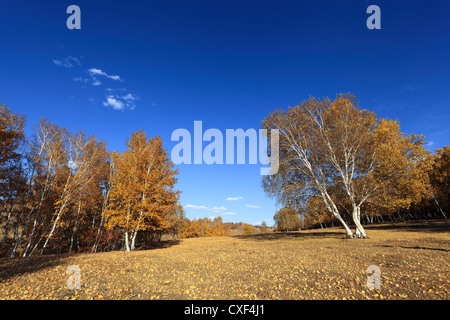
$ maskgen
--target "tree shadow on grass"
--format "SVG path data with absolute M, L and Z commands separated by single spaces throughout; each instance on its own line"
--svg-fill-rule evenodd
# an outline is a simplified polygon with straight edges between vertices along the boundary
M 394 248 L 399 247 L 405 249 L 411 249 L 426 250 L 439 251 L 446 252 L 450 252 L 450 250 L 442 248 L 423 247 L 421 246 L 404 246 L 386 245 L 376 245 L 380 247 Z
M 68 254 L 63 254 L 61 255 L 50 255 L 36 256 L 24 258 L 0 258 L 0 283 L 5 281 L 11 278 L 25 274 L 33 273 L 41 270 L 54 267 L 60 265 L 67 265 L 66 257 L 67 258 L 73 255 Z M 181 240 L 167 240 L 153 243 L 136 248 L 136 251 L 141 250 L 150 250 L 167 248 L 181 243 Z
M 4 258 L 0 259 L 0 282 L 3 282 L 13 277 L 18 276 L 29 273 L 33 273 L 43 269 L 49 268 L 60 265 L 65 263 L 64 257 L 69 255 L 45 255 L 43 256 L 32 257 L 22 258 Z
M 235 238 L 246 240 L 266 241 L 279 240 L 298 239 L 298 240 L 330 238 L 339 239 L 345 239 L 346 235 L 344 230 L 340 231 L 324 231 L 321 229 L 316 231 L 312 230 L 305 231 L 291 232 L 278 232 L 262 234 L 250 235 L 242 235 L 232 236 Z M 333 229 L 336 230 L 336 228 Z
M 402 222 L 375 224 L 369 225 L 365 224 L 363 226 L 367 233 L 369 238 L 371 231 L 381 230 L 394 231 L 442 233 L 450 233 L 450 220 L 438 219 L 440 220 L 413 220 Z M 346 235 L 344 229 L 341 227 L 332 227 L 334 228 L 324 229 L 306 230 L 295 232 L 277 232 L 264 234 L 248 235 L 238 235 L 233 237 L 241 239 L 250 240 L 265 241 L 287 239 L 321 239 L 325 238 L 346 239 Z M 353 231 L 356 227 L 350 224 L 349 226 Z M 413 248 L 416 249 L 424 249 L 422 248 Z
M 416 220 L 401 222 L 390 223 L 386 223 L 371 225 L 364 225 L 364 228 L 370 232 L 370 230 L 390 230 L 395 231 L 418 232 L 441 233 L 450 233 L 450 220 L 443 220 Z
M 143 245 L 136 248 L 135 250 L 138 251 L 146 250 L 161 249 L 168 248 L 181 243 L 181 240 L 164 240 L 166 241 L 161 241 Z

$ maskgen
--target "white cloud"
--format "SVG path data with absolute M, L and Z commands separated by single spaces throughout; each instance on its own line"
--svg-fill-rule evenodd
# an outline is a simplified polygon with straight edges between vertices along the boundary
M 107 107 L 111 107 L 115 110 L 135 110 L 137 101 L 141 99 L 138 96 L 132 93 L 128 93 L 126 88 L 114 88 L 109 87 L 106 89 L 105 97 L 102 104 Z M 90 84 L 95 87 L 97 87 L 101 85 L 109 79 L 115 81 L 124 82 L 119 75 L 112 75 L 98 68 L 92 68 L 83 71 L 86 73 L 83 75 L 77 75 L 71 78 L 75 82 L 79 82 L 82 84 Z M 69 56 L 63 59 L 54 59 L 52 60 L 55 65 L 67 68 L 73 68 L 71 67 L 81 66 L 80 58 Z
M 86 83 L 90 81 L 88 78 L 79 77 L 75 77 L 74 79 L 73 77 L 73 81 L 77 82 L 81 82 Z
M 229 197 L 225 200 L 228 201 L 236 201 L 241 200 L 244 198 L 242 197 Z
M 74 66 L 70 64 L 65 64 L 63 61 L 55 59 L 52 60 L 55 65 L 60 66 L 66 67 L 68 68 Z
M 106 73 L 105 73 L 100 69 L 94 68 L 92 68 L 87 71 L 92 75 L 106 75 Z
M 135 101 L 139 100 L 139 97 L 130 93 L 126 94 L 128 95 L 122 96 L 123 101 L 124 99 L 125 101 L 125 103 L 130 110 L 134 110 L 136 106 L 135 103 Z
M 79 66 L 81 66 L 80 60 L 79 59 L 75 57 L 69 56 L 68 58 L 74 62 Z M 83 58 L 82 56 L 81 58 Z
M 94 86 L 98 86 L 102 84 L 103 83 L 94 77 L 92 77 L 93 80 L 92 85 Z
M 187 206 L 183 206 L 186 208 L 199 209 L 204 210 L 208 210 L 209 208 L 205 206 L 201 205 L 201 206 L 189 204 L 185 205 Z
M 138 97 L 130 93 L 129 92 L 126 96 L 122 96 L 123 99 L 129 101 L 134 101 L 138 99 Z
M 246 204 L 246 207 L 249 208 L 262 208 L 262 206 L 256 205 L 254 205 Z
M 114 95 L 115 94 L 110 94 L 106 96 L 106 101 L 102 103 L 105 106 L 111 106 L 116 110 L 124 110 L 126 106 L 129 110 L 135 110 L 136 106 L 135 101 L 140 99 L 138 97 L 132 94 L 128 94 L 124 96 Z
M 119 75 L 110 75 L 100 69 L 94 68 L 92 68 L 88 70 L 88 71 L 92 78 L 96 81 L 95 76 L 103 76 L 112 80 L 118 81 L 122 81 Z
M 122 87 L 114 88 L 109 87 L 105 89 L 107 91 L 112 93 L 113 92 L 125 92 L 127 89 L 124 87 Z
M 114 96 L 107 96 L 106 99 L 107 99 L 106 102 L 103 102 L 104 107 L 105 106 L 110 106 L 114 108 L 112 109 L 119 110 L 123 110 L 124 108 L 124 103 L 114 98 Z
M 204 210 L 211 211 L 215 213 L 224 214 L 236 214 L 234 213 L 227 213 L 224 211 L 228 210 L 223 206 L 208 207 L 203 205 L 198 205 L 188 204 L 183 207 L 185 208 L 189 208 L 199 210 Z
M 76 65 L 81 66 L 81 64 L 78 58 L 70 56 L 67 57 L 61 60 L 57 59 L 54 59 L 52 60 L 55 65 L 67 68 L 71 68 L 75 66 Z
M 225 212 L 220 214 L 224 215 L 237 215 L 237 213 L 231 212 Z

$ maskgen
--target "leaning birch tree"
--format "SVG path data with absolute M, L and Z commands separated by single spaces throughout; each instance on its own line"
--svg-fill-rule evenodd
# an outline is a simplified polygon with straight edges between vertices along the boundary
M 262 123 L 264 129 L 279 129 L 279 170 L 276 175 L 263 177 L 264 190 L 284 205 L 301 205 L 316 197 L 321 198 L 327 210 L 343 225 L 347 238 L 368 238 L 360 220 L 362 207 L 370 200 L 378 199 L 391 189 L 390 185 L 413 180 L 421 175 L 416 166 L 426 154 L 423 150 L 423 138 L 418 136 L 406 136 L 399 131 L 399 127 L 387 126 L 390 122 L 377 119 L 374 113 L 360 108 L 355 96 L 348 94 L 339 94 L 333 102 L 327 98 L 321 100 L 311 98 L 288 110 L 278 110 L 270 114 Z M 355 233 L 351 230 L 338 208 L 343 207 L 340 202 L 351 205 L 350 217 L 355 227 Z M 403 190 L 409 194 L 412 190 Z

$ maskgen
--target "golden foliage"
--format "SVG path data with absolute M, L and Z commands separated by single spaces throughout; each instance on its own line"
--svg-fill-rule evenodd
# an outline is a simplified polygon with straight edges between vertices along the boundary
M 268 115 L 263 122 L 263 129 L 278 129 L 280 134 L 279 170 L 277 175 L 263 177 L 263 186 L 266 193 L 276 198 L 282 205 L 306 208 L 307 213 L 314 223 L 321 223 L 320 215 L 331 216 L 338 220 L 346 229 L 347 237 L 367 237 L 360 221 L 361 211 L 368 207 L 381 209 L 387 212 L 404 209 L 418 203 L 428 194 L 429 186 L 427 169 L 429 165 L 425 160 L 429 154 L 424 147 L 424 137 L 419 135 L 407 135 L 401 132 L 398 122 L 386 119 L 378 119 L 373 112 L 360 108 L 356 97 L 350 94 L 339 94 L 335 100 L 310 98 L 299 105 L 285 110 L 277 110 Z M 355 226 L 355 234 L 351 232 L 345 218 L 350 217 Z M 318 208 L 316 199 L 321 199 L 323 206 Z
M 111 184 L 110 202 L 105 214 L 107 222 L 106 226 L 110 229 L 119 229 L 124 233 L 126 245 L 131 241 L 131 246 L 127 250 L 134 249 L 134 241 L 138 231 L 159 231 L 169 227 L 170 223 L 167 219 L 169 212 L 175 209 L 179 196 L 179 192 L 173 189 L 175 185 L 177 170 L 173 170 L 174 164 L 167 158 L 167 152 L 163 149 L 161 137 L 147 139 L 144 131 L 132 132 L 131 138 L 127 139 L 127 150 L 120 154 L 114 152 L 112 156 L 113 168 L 113 174 Z
M 180 230 L 178 235 L 182 238 L 204 237 L 219 236 L 223 236 L 230 235 L 230 231 L 228 227 L 224 224 L 221 217 L 217 217 L 212 220 L 208 218 L 194 219 L 195 220 L 184 219 Z

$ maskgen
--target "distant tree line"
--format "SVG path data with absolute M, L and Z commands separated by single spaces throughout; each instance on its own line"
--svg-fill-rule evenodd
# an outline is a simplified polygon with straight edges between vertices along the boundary
M 224 223 L 223 222 L 221 217 L 217 217 L 212 219 L 208 218 L 203 218 L 192 220 L 186 218 L 181 221 L 181 227 L 178 234 L 180 238 L 208 237 L 213 236 L 225 236 L 230 235 L 230 226 Z
M 335 100 L 311 98 L 287 110 L 276 110 L 267 116 L 262 125 L 263 129 L 279 129 L 279 169 L 277 174 L 263 177 L 263 187 L 266 193 L 276 199 L 282 208 L 275 214 L 274 219 L 278 229 L 285 231 L 338 225 L 343 226 L 348 238 L 367 237 L 363 224 L 376 222 L 439 217 L 446 218 L 450 209 L 450 147 L 446 146 L 432 153 L 425 148 L 426 143 L 422 135 L 406 134 L 401 132 L 399 122 L 392 120 L 379 118 L 372 112 L 361 108 L 356 97 L 350 94 L 339 94 Z

